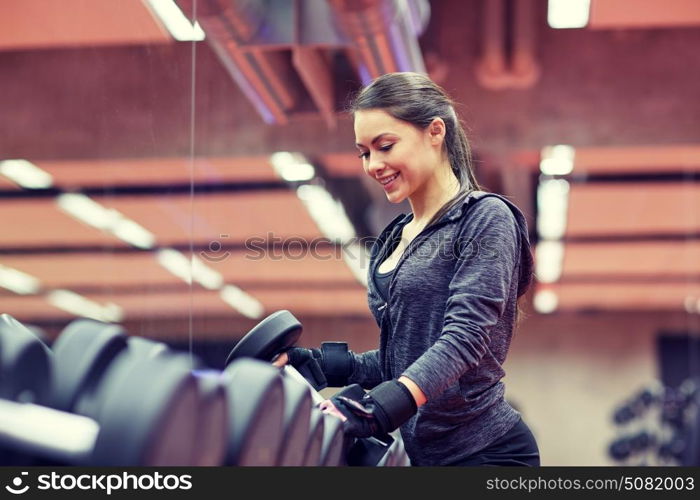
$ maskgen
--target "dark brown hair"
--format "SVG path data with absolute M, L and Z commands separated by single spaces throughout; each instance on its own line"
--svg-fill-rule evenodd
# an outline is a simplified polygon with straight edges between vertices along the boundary
M 348 112 L 352 114 L 359 110 L 380 109 L 397 119 L 409 123 L 422 130 L 428 127 L 437 116 L 445 122 L 446 132 L 443 148 L 447 155 L 451 167 L 460 184 L 460 190 L 454 198 L 441 207 L 428 223 L 429 225 L 440 219 L 447 211 L 464 198 L 472 191 L 481 189 L 474 174 L 471 150 L 463 125 L 456 114 L 453 101 L 442 88 L 425 75 L 409 72 L 399 72 L 381 75 L 354 95 L 348 107 Z

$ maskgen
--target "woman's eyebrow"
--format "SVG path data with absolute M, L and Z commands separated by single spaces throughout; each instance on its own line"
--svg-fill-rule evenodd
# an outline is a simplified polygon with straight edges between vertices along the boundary
M 374 144 L 384 136 L 390 134 L 390 132 L 385 132 L 381 133 L 372 139 L 371 144 Z M 355 143 L 356 147 L 365 147 L 364 145 L 360 143 Z

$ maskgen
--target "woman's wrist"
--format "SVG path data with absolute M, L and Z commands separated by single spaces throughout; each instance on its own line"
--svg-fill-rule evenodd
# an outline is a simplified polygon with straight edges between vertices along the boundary
M 427 398 L 420 388 L 417 384 L 407 377 L 402 375 L 398 378 L 398 382 L 399 382 L 406 386 L 416 402 L 416 406 L 419 407 L 427 402 Z

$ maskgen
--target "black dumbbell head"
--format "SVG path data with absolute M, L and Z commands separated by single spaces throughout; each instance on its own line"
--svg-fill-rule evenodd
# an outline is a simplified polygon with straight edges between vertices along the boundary
M 262 466 L 269 465 L 276 465 L 283 437 L 284 391 L 279 371 L 267 363 L 251 359 L 238 359 L 229 365 L 222 375 L 222 382 L 226 388 L 230 423 L 226 461 L 226 465 Z
M 226 365 L 239 358 L 252 358 L 264 361 L 271 361 L 274 357 L 295 345 L 302 332 L 302 325 L 288 310 L 280 310 L 267 317 L 246 334 L 236 345 L 230 353 L 226 361 Z
M 106 374 L 100 393 L 104 399 L 97 417 L 100 429 L 89 465 L 120 466 L 142 465 L 147 466 L 176 466 L 189 465 L 192 459 L 198 431 L 198 411 L 199 397 L 197 383 L 187 355 L 160 356 L 149 359 L 134 360 L 127 354 L 122 354 Z
M 52 388 L 52 372 L 50 352 L 44 343 L 28 329 L 13 317 L 3 313 L 0 317 L 0 398 L 23 402 L 44 403 L 48 401 Z
M 225 389 L 221 382 L 221 372 L 200 370 L 193 372 L 196 376 L 200 401 L 198 405 L 198 439 L 195 444 L 194 455 L 191 465 L 200 466 L 215 466 L 222 465 L 226 456 L 229 431 L 228 407 Z
M 346 438 L 343 429 L 343 424 L 341 420 L 335 416 L 324 414 L 324 437 L 320 461 L 320 465 L 325 466 L 336 466 L 345 465 L 345 457 L 347 442 L 350 438 Z
M 286 466 L 303 466 L 304 462 L 306 447 L 309 440 L 310 421 L 312 406 L 311 392 L 308 386 L 288 377 L 283 377 L 285 407 L 284 412 L 284 422 L 283 443 L 280 449 L 280 454 L 277 465 Z
M 167 344 L 149 339 L 131 336 L 127 340 L 128 347 L 129 351 L 133 356 L 137 356 L 143 358 L 148 358 L 169 353 L 170 351 Z
M 79 319 L 69 324 L 63 331 L 53 345 L 55 374 L 55 385 L 52 403 L 54 408 L 64 411 L 78 411 L 77 406 L 80 398 L 89 398 L 97 388 L 106 372 L 117 356 L 127 348 L 127 335 L 119 325 L 104 323 L 87 319 Z
M 304 462 L 303 466 L 317 466 L 321 465 L 321 457 L 324 439 L 324 431 L 325 419 L 322 412 L 315 408 L 311 411 L 309 438 L 306 447 Z

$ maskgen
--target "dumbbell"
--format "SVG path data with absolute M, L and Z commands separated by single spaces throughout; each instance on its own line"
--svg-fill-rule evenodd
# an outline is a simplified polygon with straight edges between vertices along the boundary
M 0 398 L 23 402 L 43 404 L 48 400 L 52 391 L 51 384 L 51 363 L 48 354 L 49 350 L 47 346 L 27 328 L 8 314 L 0 314 Z
M 609 453 L 612 458 L 618 461 L 623 461 L 642 452 L 646 452 L 651 447 L 656 444 L 656 437 L 652 434 L 645 430 L 639 432 L 631 435 L 626 435 L 613 441 L 609 447 Z
M 48 347 L 31 331 L 11 316 L 3 313 L 0 317 L 0 398 L 22 402 L 41 404 L 47 403 L 50 397 L 52 382 L 52 373 L 51 360 L 48 354 Z M 0 464 L 32 465 L 36 462 L 35 457 L 25 455 L 18 451 L 7 449 L 0 449 Z
M 269 316 L 259 323 L 240 340 L 229 354 L 224 365 L 227 365 L 241 359 L 251 358 L 269 362 L 279 353 L 295 343 L 301 334 L 301 324 L 287 311 L 279 311 Z M 317 413 L 309 424 L 314 426 L 314 430 L 322 435 L 321 446 L 316 463 L 308 464 L 314 460 L 306 458 L 304 463 L 310 465 L 342 465 L 344 450 L 347 444 L 338 419 L 323 414 L 314 408 L 313 413 Z M 284 375 L 295 383 L 304 385 L 310 393 L 314 403 L 319 404 L 323 399 L 304 378 L 290 366 L 283 370 Z M 294 430 L 289 428 L 285 430 L 284 436 L 290 436 L 294 434 Z M 307 451 L 316 459 L 314 448 Z M 309 434 L 309 439 L 314 435 Z
M 205 374 L 197 369 L 191 371 L 198 389 L 197 418 L 192 422 L 197 422 L 198 433 L 192 445 L 192 455 L 179 465 L 275 465 L 275 459 L 269 456 L 277 450 L 281 425 L 265 432 L 258 431 L 263 421 L 256 416 L 262 414 L 273 420 L 282 418 L 277 385 L 281 383 L 277 371 L 263 363 L 245 363 L 232 366 L 225 374 L 209 372 Z M 73 409 L 83 414 L 92 415 L 98 411 L 101 378 L 116 357 L 126 356 L 132 359 L 167 358 L 175 354 L 163 343 L 137 337 L 128 337 L 120 327 L 90 320 L 77 320 L 70 324 L 59 337 L 54 347 L 59 382 L 55 406 L 60 409 Z M 89 356 L 81 356 L 86 350 Z M 200 368 L 199 363 L 195 361 L 196 368 Z
M 284 452 L 280 457 L 277 465 L 310 465 L 335 466 L 344 464 L 344 454 L 346 446 L 346 441 L 340 420 L 325 414 L 316 408 L 312 408 L 312 402 L 318 403 L 322 400 L 303 378 L 299 378 L 292 376 L 284 376 L 286 405 L 289 412 L 284 420 L 284 431 L 285 441 L 283 447 Z
M 197 466 L 218 466 L 224 464 L 227 451 L 230 422 L 226 391 L 221 382 L 221 372 L 205 369 L 197 362 L 193 370 L 198 386 L 198 392 L 200 399 L 198 403 L 198 417 L 197 426 L 199 430 L 198 438 L 195 443 L 193 453 L 190 464 Z M 167 344 L 139 337 L 128 337 L 127 342 L 128 351 L 133 355 L 146 358 L 157 356 L 168 355 L 172 352 Z
M 272 314 L 259 323 L 239 341 L 229 354 L 226 363 L 230 363 L 234 360 L 247 357 L 269 362 L 281 353 L 286 351 L 295 345 L 301 335 L 302 327 L 301 323 L 287 310 L 281 310 Z M 385 443 L 374 438 L 358 439 L 345 439 L 341 441 L 337 437 L 341 428 L 339 419 L 324 414 L 324 423 L 331 426 L 331 431 L 324 431 L 326 437 L 321 455 L 321 463 L 326 466 L 330 463 L 324 463 L 324 456 L 334 456 L 340 448 L 340 455 L 347 459 L 347 465 L 377 465 L 391 446 L 391 442 Z M 286 365 L 282 370 L 285 376 L 305 383 L 310 387 L 314 402 L 319 403 L 324 399 L 302 375 L 290 365 Z M 345 394 L 349 397 L 360 397 L 357 395 Z M 339 463 L 345 463 L 344 459 Z
M 212 370 L 195 370 L 200 389 L 222 391 L 225 416 L 223 434 L 207 431 L 199 446 L 195 446 L 195 456 L 218 456 L 220 451 L 220 464 L 246 466 L 269 466 L 277 464 L 278 457 L 282 450 L 285 395 L 278 372 L 267 364 L 250 360 L 241 360 L 241 362 L 231 364 L 223 373 Z M 130 337 L 128 341 L 128 349 L 137 355 L 145 357 L 166 355 L 169 349 L 165 344 L 142 338 Z M 217 410 L 213 416 L 204 412 L 200 412 L 204 420 L 220 420 L 221 413 Z M 211 403 L 218 404 L 218 396 Z M 204 465 L 196 458 L 195 464 Z M 208 425 L 205 421 L 200 425 Z
M 680 386 L 687 394 L 691 394 L 693 411 L 689 420 L 688 441 L 681 463 L 682 466 L 696 467 L 700 466 L 700 377 L 696 376 L 687 380 Z
M 283 429 L 284 442 L 280 448 L 280 452 L 276 464 L 282 466 L 300 466 L 305 465 L 306 455 L 311 436 L 311 418 L 312 406 L 311 393 L 308 387 L 288 377 L 282 377 L 285 399 Z M 322 440 L 318 441 L 319 457 Z
M 106 361 L 104 353 L 107 349 L 95 349 L 88 341 L 95 334 L 99 343 L 108 344 L 101 335 L 93 330 L 83 331 L 83 341 L 77 347 L 72 357 L 66 355 L 70 351 L 63 351 L 63 355 L 56 358 L 50 350 L 23 325 L 7 314 L 2 317 L 2 327 L 1 336 L 5 345 L 8 339 L 22 339 L 23 352 L 35 353 L 31 357 L 23 356 L 23 362 L 14 367 L 21 376 L 15 380 L 29 380 L 35 386 L 54 388 L 44 398 L 33 398 L 37 402 L 53 403 L 57 393 L 63 395 L 61 409 L 70 410 L 79 400 L 82 391 L 85 400 L 90 402 L 89 418 L 72 419 L 73 415 L 54 411 L 38 405 L 20 406 L 9 405 L 4 400 L 3 407 L 8 411 L 2 416 L 9 420 L 20 415 L 26 415 L 11 432 L 4 428 L 4 435 L 10 442 L 9 447 L 17 453 L 32 454 L 70 463 L 86 460 L 102 460 L 99 456 L 104 456 L 107 464 L 138 464 L 141 459 L 146 463 L 178 464 L 188 438 L 195 432 L 186 432 L 191 418 L 182 419 L 194 405 L 186 406 L 192 400 L 187 381 L 178 379 L 176 365 L 185 366 L 183 357 L 176 361 L 174 367 L 164 371 L 162 380 L 140 384 L 138 378 L 129 378 L 128 371 L 129 360 L 124 360 L 122 364 L 107 376 L 107 366 L 111 364 L 116 355 Z M 83 422 L 82 431 L 88 437 L 99 421 L 107 423 L 100 434 L 99 446 L 89 439 L 82 441 L 83 448 L 77 453 L 75 444 L 66 443 L 52 436 L 46 441 L 53 452 L 42 451 L 40 444 L 47 437 L 41 435 L 41 430 L 52 420 L 58 422 Z M 129 432 L 135 442 L 127 443 L 118 451 L 99 453 L 105 446 L 109 435 L 113 435 L 118 423 L 114 418 L 115 412 L 110 409 L 115 406 L 119 412 L 121 403 L 129 407 L 129 414 L 125 420 L 135 426 Z M 140 404 L 128 403 L 129 396 L 126 390 L 111 391 L 109 387 L 123 388 L 123 384 L 134 386 L 132 399 L 142 393 L 148 395 L 149 401 Z M 157 436 L 169 436 L 167 428 L 161 429 L 165 424 L 179 428 L 177 444 L 171 445 Z M 51 367 L 57 359 L 68 362 L 73 371 L 66 370 L 62 363 L 56 363 L 52 370 L 44 370 L 45 365 Z M 106 337 L 113 339 L 118 337 L 119 327 L 101 324 L 112 329 Z M 149 450 L 150 455 L 139 458 L 132 455 L 140 448 Z M 173 387 L 183 387 L 178 400 L 171 400 Z M 36 430 L 27 442 L 22 432 L 32 431 L 29 425 L 34 426 Z M 108 386 L 100 395 L 95 389 L 100 381 Z M 72 384 L 66 384 L 66 372 L 73 375 Z M 143 429 L 149 429 L 149 422 L 154 422 L 151 433 L 143 434 Z M 62 383 L 51 384 L 51 373 L 57 375 L 56 380 Z M 112 392 L 123 394 L 115 404 Z M 103 353 L 102 362 L 95 361 L 95 354 Z M 49 416 L 45 423 L 40 415 Z M 171 450 L 164 454 L 157 450 Z M 162 412 L 173 412 L 170 417 Z M 80 425 L 69 429 L 82 429 Z M 111 349 L 113 354 L 120 349 Z M 65 457 L 62 452 L 69 452 Z
M 123 357 L 116 360 L 105 375 L 103 400 L 94 419 L 31 403 L 21 403 L 0 399 L 0 443 L 4 448 L 49 460 L 61 464 L 120 466 L 144 465 L 149 466 L 165 466 L 181 463 L 191 455 L 191 439 L 196 430 L 194 426 L 197 396 L 195 381 L 189 369 L 189 362 L 182 356 L 136 361 Z
M 651 386 L 641 390 L 616 408 L 613 414 L 613 421 L 618 425 L 623 425 L 627 424 L 633 420 L 643 416 L 651 407 L 659 402 L 663 396 L 663 388 L 659 386 Z
M 225 464 L 230 465 L 275 465 L 283 440 L 284 391 L 281 378 L 274 368 L 265 363 L 250 359 L 242 359 L 227 366 L 222 375 L 227 397 L 231 419 L 229 433 L 229 442 Z
M 193 373 L 197 381 L 199 398 L 197 423 L 198 431 L 198 438 L 195 443 L 193 454 L 190 464 L 197 466 L 219 466 L 223 464 L 227 449 L 230 420 L 226 392 L 220 380 L 220 372 L 194 369 Z
M 302 465 L 307 466 L 317 466 L 322 463 L 321 457 L 324 439 L 324 423 L 326 420 L 322 412 L 315 408 L 310 413 L 310 420 L 308 436 L 308 440 L 305 447 L 304 453 L 304 457 Z
M 58 410 L 80 414 L 84 416 L 93 417 L 99 412 L 99 407 L 103 400 L 101 387 L 107 373 L 117 358 L 127 351 L 127 335 L 119 325 L 103 323 L 87 319 L 79 319 L 72 322 L 65 328 L 52 345 L 54 373 L 54 384 L 50 406 Z
M 227 438 L 229 433 L 229 413 L 225 389 L 221 382 L 220 372 L 204 369 L 196 358 L 193 358 L 193 373 L 197 382 L 199 399 L 197 423 L 198 435 L 193 447 L 193 455 L 187 464 L 197 466 L 218 466 L 224 463 L 228 442 Z M 146 359 L 158 356 L 167 356 L 173 353 L 167 344 L 149 339 L 131 336 L 126 339 L 126 347 L 130 355 Z
M 121 359 L 124 364 L 150 360 L 154 358 L 136 347 L 141 345 L 141 339 L 129 338 L 124 330 L 118 325 L 86 319 L 79 319 L 70 323 L 62 332 L 53 345 L 53 360 L 55 384 L 51 406 L 56 409 L 74 413 L 99 420 L 109 393 L 107 383 L 110 379 L 109 374 L 116 362 Z M 194 419 L 190 424 L 190 432 L 185 432 L 178 438 L 181 454 L 170 458 L 170 465 L 191 465 L 197 444 L 203 436 Z M 200 401 L 194 400 L 192 404 L 192 411 L 197 414 L 201 413 Z M 187 356 L 178 355 L 184 365 L 190 360 Z M 199 388 L 196 379 L 192 376 L 195 389 Z M 184 454 L 185 447 L 191 451 L 189 457 Z M 160 345 L 153 343 L 156 348 L 161 349 Z M 195 391 L 195 397 L 199 395 L 199 391 Z
M 142 339 L 131 338 L 127 342 L 125 333 L 118 326 L 87 320 L 78 320 L 67 327 L 54 345 L 56 351 L 51 357 L 49 352 L 42 361 L 46 363 L 52 359 L 57 361 L 57 389 L 52 399 L 53 406 L 58 409 L 77 411 L 98 421 L 108 418 L 110 410 L 103 409 L 106 397 L 110 392 L 113 366 L 119 359 L 125 364 L 159 357 L 159 363 L 166 362 L 173 357 L 177 358 L 189 368 L 188 355 L 175 355 L 165 350 L 162 344 Z M 164 465 L 205 464 L 220 465 L 223 461 L 223 452 L 216 451 L 216 447 L 226 450 L 229 423 L 226 419 L 222 425 L 216 423 L 206 428 L 206 432 L 193 433 L 202 417 L 200 401 L 189 399 L 196 413 L 186 420 L 192 427 L 192 432 L 184 432 L 183 428 L 176 437 L 179 453 L 171 455 Z M 237 439 L 242 442 L 235 445 L 241 455 L 239 461 L 235 452 L 230 459 L 233 463 L 244 465 L 273 465 L 275 460 L 269 458 L 270 452 L 261 447 L 245 436 L 246 418 L 238 418 L 238 427 L 244 428 Z M 276 370 L 260 362 L 252 378 L 259 378 L 261 369 L 274 384 L 279 382 L 279 376 Z M 260 411 L 274 414 L 276 410 L 263 402 L 247 404 Z M 190 371 L 188 375 L 200 388 L 208 383 Z M 38 455 L 46 457 L 46 453 L 35 449 L 37 445 L 13 447 L 17 450 L 39 451 Z M 228 378 L 241 371 L 250 371 L 239 364 L 230 368 Z M 126 421 L 132 420 L 131 412 L 140 412 L 141 405 L 131 403 Z M 18 336 L 23 325 L 13 320 L 14 336 Z M 250 399 L 255 399 L 256 388 L 251 392 L 236 391 Z M 210 445 L 193 449 L 194 443 L 208 440 Z M 271 439 L 258 433 L 258 441 L 267 442 Z M 80 458 L 68 457 L 64 460 L 69 463 Z M 196 453 L 207 455 L 198 462 Z M 220 435 L 211 432 L 212 428 L 222 430 Z M 60 418 L 61 413 L 53 412 L 54 419 Z M 190 449 L 188 454 L 184 448 L 187 442 Z M 195 391 L 195 396 L 201 396 L 201 391 Z M 217 393 L 223 391 L 218 383 Z M 277 393 L 272 399 L 280 399 Z M 224 406 L 228 400 L 224 397 Z M 45 411 L 41 414 L 52 413 Z

